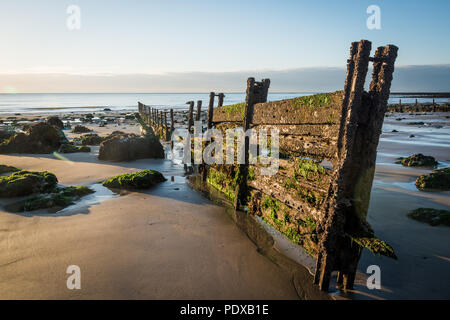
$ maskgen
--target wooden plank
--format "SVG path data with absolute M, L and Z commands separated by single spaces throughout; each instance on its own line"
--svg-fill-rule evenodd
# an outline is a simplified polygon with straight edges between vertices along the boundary
M 256 104 L 254 108 L 253 125 L 264 124 L 338 124 L 341 116 L 342 96 L 342 91 L 337 92 L 322 94 L 285 100 L 269 102 L 264 104 Z
M 255 104 L 252 125 L 266 124 L 339 124 L 340 120 L 343 95 L 343 91 L 338 91 L 333 93 L 328 93 L 270 102 Z M 232 105 L 214 109 L 213 123 L 226 122 L 239 122 L 243 121 L 244 115 L 244 103 Z
M 319 221 L 323 220 L 323 211 L 321 207 L 319 208 L 313 206 L 309 203 L 299 198 L 297 194 L 295 189 L 286 189 L 284 185 L 285 180 L 282 176 L 278 175 L 274 175 L 272 176 L 260 176 L 253 180 L 248 181 L 248 185 L 252 188 L 272 197 L 277 200 L 283 203 L 289 207 L 293 209 L 297 210 L 302 214 L 306 214 L 311 216 L 315 219 Z
M 280 135 L 303 136 L 328 137 L 333 140 L 337 141 L 337 137 L 339 132 L 339 126 L 336 124 L 328 125 L 330 124 L 309 124 L 291 125 L 287 124 L 271 125 L 263 125 L 259 125 L 253 126 L 253 129 L 258 130 L 264 129 L 268 131 L 269 135 L 271 130 L 278 129 Z M 238 125 L 237 123 L 229 123 L 231 124 Z
M 332 161 L 336 159 L 337 155 L 337 139 L 323 139 L 315 137 L 302 136 L 283 135 L 279 137 L 279 150 L 285 153 L 290 153 L 301 156 L 306 157 L 310 157 L 316 159 L 324 159 Z

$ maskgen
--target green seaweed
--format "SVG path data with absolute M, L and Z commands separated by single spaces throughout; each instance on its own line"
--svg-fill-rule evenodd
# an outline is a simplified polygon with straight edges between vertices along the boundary
M 106 180 L 102 182 L 102 185 L 109 188 L 122 189 L 144 189 L 149 188 L 154 185 L 158 183 L 166 181 L 163 175 L 159 172 L 155 170 L 147 169 L 142 171 L 131 173 L 119 175 L 112 178 Z
M 59 152 L 62 153 L 71 153 L 86 152 L 90 152 L 91 150 L 89 147 L 85 146 L 76 146 L 72 144 L 66 143 L 68 144 L 62 144 L 59 149 Z
M 331 99 L 328 94 L 316 94 L 318 95 L 306 96 L 293 99 L 292 103 L 295 108 L 300 108 L 304 106 L 307 106 L 311 108 L 320 107 L 329 107 L 330 105 Z
M 285 188 L 289 189 L 293 189 L 297 191 L 297 195 L 303 200 L 315 207 L 319 207 L 322 203 L 324 199 L 324 195 L 318 192 L 303 188 L 295 182 L 297 182 L 295 176 L 292 178 L 290 178 L 286 180 L 285 184 Z
M 23 196 L 38 192 L 47 192 L 55 187 L 58 181 L 55 175 L 47 171 L 43 172 L 38 172 L 21 170 L 21 171 L 14 172 L 7 176 L 0 176 L 0 197 L 8 197 Z
M 416 187 L 420 190 L 425 190 L 432 189 L 444 191 L 450 190 L 450 167 L 446 168 L 434 170 L 429 174 L 422 175 L 416 179 Z
M 89 194 L 94 193 L 94 190 L 84 186 L 71 186 L 67 187 L 56 187 L 50 192 L 46 194 L 42 194 L 31 197 L 27 199 L 23 202 L 23 207 L 21 211 L 31 211 L 41 209 L 45 209 L 49 208 L 58 207 L 64 208 L 74 203 L 74 201 L 80 199 L 80 198 Z
M 297 169 L 294 174 L 298 174 L 308 181 L 321 181 L 321 176 L 326 174 L 326 169 L 317 162 L 313 160 L 299 159 L 298 166 L 297 164 Z
M 229 178 L 224 172 L 210 168 L 207 178 L 207 183 L 211 185 L 211 186 L 225 194 L 230 200 L 234 201 L 235 197 L 235 191 L 237 186 L 239 182 L 240 176 L 237 170 L 233 179 Z
M 361 236 L 350 236 L 352 243 L 356 243 L 358 245 L 362 248 L 366 248 L 375 255 L 382 255 L 393 259 L 398 260 L 397 256 L 396 256 L 393 248 L 388 244 L 384 241 L 377 238 L 372 235 L 365 235 Z
M 415 220 L 426 223 L 432 226 L 440 226 L 438 225 L 450 226 L 450 210 L 442 210 L 430 208 L 418 208 L 408 213 L 408 217 Z
M 269 210 L 268 218 L 262 216 L 263 220 L 270 224 L 275 226 L 278 230 L 294 243 L 301 245 L 303 245 L 304 241 L 304 236 L 300 232 L 298 228 L 294 228 L 286 224 L 290 222 L 290 219 L 287 213 L 283 213 L 283 220 L 279 219 L 277 214 L 281 209 L 282 203 L 270 196 L 265 196 L 261 204 L 261 208 L 264 210 Z
M 252 166 L 250 169 L 249 167 L 248 174 L 248 181 L 251 181 L 255 179 L 255 170 Z
M 439 164 L 438 161 L 436 161 L 434 157 L 430 156 L 423 156 L 425 155 L 418 153 L 420 154 L 415 154 L 408 157 L 401 157 L 397 158 L 395 163 L 398 164 L 402 164 L 403 166 L 412 167 L 435 167 Z
M 225 112 L 226 112 L 228 121 L 229 120 L 231 120 L 233 115 L 236 114 L 240 114 L 241 121 L 242 120 L 243 120 L 245 116 L 245 101 L 244 103 L 240 103 L 231 105 L 224 106 L 222 107 Z

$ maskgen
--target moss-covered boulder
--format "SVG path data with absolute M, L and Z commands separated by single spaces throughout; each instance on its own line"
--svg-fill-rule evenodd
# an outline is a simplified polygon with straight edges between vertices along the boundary
M 446 210 L 441 210 L 430 208 L 418 208 L 408 213 L 408 217 L 418 221 L 426 223 L 432 226 L 436 226 L 441 225 L 450 226 L 450 211 Z
M 54 126 L 60 129 L 62 129 L 64 128 L 64 124 L 62 120 L 58 119 L 60 118 L 56 116 L 50 116 L 46 121 L 46 123 Z
M 3 174 L 7 173 L 20 171 L 20 169 L 18 169 L 12 166 L 4 165 L 0 165 L 0 174 Z
M 68 187 L 55 187 L 49 192 L 30 197 L 22 201 L 8 205 L 6 208 L 8 211 L 17 212 L 32 211 L 42 209 L 48 209 L 52 208 L 61 209 L 66 207 L 72 204 L 77 200 L 78 200 L 82 197 L 95 192 L 95 191 L 87 187 L 82 186 L 78 187 L 74 186 L 70 186 Z
M 438 165 L 438 161 L 436 161 L 434 157 L 430 156 L 426 156 L 420 153 L 419 154 L 415 154 L 408 157 L 403 157 L 397 158 L 396 163 L 398 164 L 402 164 L 403 166 L 414 167 L 435 167 Z
M 420 190 L 435 190 L 446 191 L 450 190 L 450 168 L 445 168 L 441 169 L 438 169 L 429 174 L 422 175 L 416 179 L 416 187 Z
M 80 135 L 79 141 L 80 141 L 82 145 L 86 146 L 87 145 L 97 146 L 98 145 L 105 140 L 105 137 L 102 137 L 97 134 L 86 134 L 81 136 Z
M 72 144 L 64 144 L 59 148 L 58 152 L 63 153 L 71 153 L 86 152 L 90 152 L 91 150 L 89 147 L 85 146 L 76 146 Z
M 37 172 L 21 170 L 13 173 L 7 176 L 0 176 L 0 197 L 9 197 L 24 196 L 40 192 L 47 192 L 52 189 L 56 186 L 58 181 L 55 175 L 51 173 L 47 172 Z
M 164 158 L 164 149 L 158 138 L 153 135 L 147 135 L 143 137 L 132 134 L 119 134 L 111 136 L 101 143 L 98 157 L 100 160 L 119 161 L 129 161 L 138 159 L 153 158 Z
M 80 125 L 76 125 L 73 129 L 72 132 L 75 133 L 87 133 L 92 131 L 88 128 L 84 126 Z
M 51 153 L 59 148 L 61 144 L 67 140 L 63 132 L 53 125 L 41 122 L 32 125 L 27 129 L 25 133 L 20 132 L 12 135 L 11 137 L 0 144 L 0 153 L 34 153 L 32 154 L 40 153 L 44 154 L 47 153 Z
M 12 136 L 13 136 L 15 132 L 13 131 L 15 130 L 7 130 L 4 129 L 0 130 L 0 143 L 8 139 Z
M 104 181 L 103 181 L 102 185 L 109 188 L 120 189 L 145 189 L 150 187 L 158 183 L 166 181 L 165 177 L 159 172 L 154 170 L 144 170 L 139 172 L 138 172 L 119 175 Z

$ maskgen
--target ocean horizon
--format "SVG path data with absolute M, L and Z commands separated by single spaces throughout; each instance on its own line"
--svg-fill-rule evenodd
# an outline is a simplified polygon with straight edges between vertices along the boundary
M 104 108 L 108 108 L 114 111 L 129 111 L 136 110 L 138 101 L 150 106 L 157 108 L 187 109 L 186 102 L 202 100 L 204 109 L 209 104 L 209 93 L 204 93 L 0 93 L 0 114 L 11 113 L 56 113 L 79 112 L 90 112 L 103 111 Z M 274 101 L 316 94 L 320 92 L 269 92 L 268 101 Z M 245 101 L 245 93 L 232 92 L 230 93 L 225 93 L 224 105 L 228 105 L 238 103 Z M 397 103 L 400 97 L 403 103 L 414 103 L 416 98 L 406 98 L 392 93 L 388 103 Z M 449 98 L 435 98 L 435 103 L 449 103 Z M 433 98 L 418 98 L 419 103 L 433 102 Z

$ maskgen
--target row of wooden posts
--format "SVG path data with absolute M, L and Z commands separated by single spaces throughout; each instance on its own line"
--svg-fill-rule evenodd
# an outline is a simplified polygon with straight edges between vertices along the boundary
M 138 101 L 139 112 L 144 119 L 144 120 L 162 140 L 167 141 L 171 140 L 171 135 L 175 128 L 174 112 L 174 108 L 164 109 L 148 106 Z M 223 105 L 225 94 L 221 93 L 210 92 L 209 97 L 208 113 L 206 125 L 208 129 L 212 128 L 212 121 L 215 97 L 218 97 L 218 107 L 224 106 Z M 190 133 L 194 122 L 194 109 L 195 101 L 189 101 L 185 103 L 189 105 L 188 110 L 187 128 Z M 201 116 L 202 100 L 198 100 L 195 115 L 195 121 L 201 121 Z M 169 114 L 169 120 L 167 115 L 167 114 Z
M 392 105 L 388 106 L 388 111 L 393 112 L 424 112 L 422 111 L 431 112 L 448 112 L 449 108 L 448 105 L 437 105 L 434 98 L 431 105 L 419 105 L 418 100 L 419 99 L 415 99 L 415 103 L 413 104 L 404 104 L 402 103 L 402 99 L 399 99 L 399 103 L 396 105 Z

